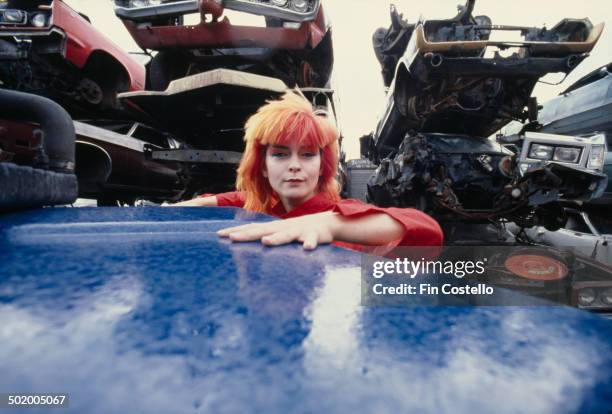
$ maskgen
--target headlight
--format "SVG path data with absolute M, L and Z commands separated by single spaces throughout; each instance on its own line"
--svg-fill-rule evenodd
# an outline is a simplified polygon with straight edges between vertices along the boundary
M 598 281 L 593 282 L 589 282 L 591 286 L 579 286 L 573 286 L 572 300 L 572 304 L 584 309 L 606 311 L 612 311 L 612 288 L 610 288 L 610 282 Z
M 596 169 L 600 169 L 603 167 L 605 152 L 605 145 L 594 145 L 591 147 L 591 151 L 589 155 L 589 159 L 587 164 L 587 168 Z
M 152 6 L 156 6 L 162 4 L 163 0 L 129 0 L 127 6 L 131 8 L 138 8 Z
M 174 17 L 197 12 L 199 8 L 199 0 L 114 0 L 115 8 L 115 14 L 119 17 L 123 19 L 138 21 L 149 21 L 152 19 L 158 19 L 168 17 Z
M 225 8 L 264 16 L 275 17 L 285 21 L 294 22 L 302 22 L 314 19 L 319 9 L 320 4 L 320 0 L 223 0 L 223 4 Z
M 591 305 L 595 300 L 595 293 L 593 289 L 587 288 L 588 289 L 583 289 L 578 292 L 578 301 L 580 305 L 585 306 Z
M 2 20 L 4 23 L 15 24 L 20 24 L 25 23 L 26 19 L 26 14 L 24 11 L 11 9 L 6 9 L 2 14 Z
M 307 11 L 309 6 L 309 2 L 306 0 L 291 0 L 291 7 L 295 10 L 302 13 Z
M 601 173 L 603 169 L 606 152 L 606 136 L 602 133 L 598 133 L 588 136 L 569 136 L 543 133 L 527 132 L 517 138 L 523 142 L 518 162 L 521 173 L 550 162 L 564 164 L 569 167 L 574 167 Z M 528 167 L 521 167 L 526 163 Z
M 600 294 L 600 299 L 603 304 L 608 305 L 612 305 L 612 289 L 607 289 Z
M 45 27 L 47 24 L 47 18 L 45 14 L 43 13 L 38 13 L 34 14 L 30 21 L 31 24 L 36 27 Z
M 553 155 L 554 148 L 551 146 L 539 144 L 532 144 L 530 148 L 528 157 L 534 159 L 544 160 L 548 160 L 552 159 Z
M 581 149 L 574 147 L 556 147 L 554 153 L 553 160 L 556 161 L 570 163 L 576 163 L 580 160 Z

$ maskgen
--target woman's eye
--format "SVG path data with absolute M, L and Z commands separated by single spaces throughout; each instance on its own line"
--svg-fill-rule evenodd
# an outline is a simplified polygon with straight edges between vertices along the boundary
M 272 152 L 271 156 L 274 157 L 281 158 L 287 156 L 287 154 L 283 152 Z
M 303 155 L 301 156 L 308 157 L 314 157 L 318 154 L 314 152 L 306 152 L 301 154 Z

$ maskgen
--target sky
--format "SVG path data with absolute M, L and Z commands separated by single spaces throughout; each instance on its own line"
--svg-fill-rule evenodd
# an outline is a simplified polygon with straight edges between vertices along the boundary
M 392 2 L 410 23 L 416 22 L 421 16 L 426 19 L 440 19 L 454 17 L 458 4 L 464 4 L 464 0 L 437 0 L 433 1 L 397 0 L 329 0 L 323 3 L 332 26 L 335 62 L 332 82 L 339 102 L 339 116 L 348 160 L 359 157 L 359 137 L 374 130 L 379 116 L 385 107 L 385 94 L 379 64 L 374 55 L 371 39 L 373 33 L 379 27 L 390 26 L 389 7 Z M 576 80 L 593 70 L 612 61 L 612 3 L 608 0 L 561 1 L 557 0 L 513 0 L 509 2 L 497 0 L 476 0 L 474 15 L 488 14 L 494 24 L 551 27 L 564 18 L 588 18 L 595 24 L 604 21 L 606 25 L 603 35 L 589 57 L 576 68 L 561 85 L 553 86 L 538 83 L 533 95 L 542 103 L 556 95 Z M 94 25 L 124 49 L 131 52 L 140 52 L 118 18 L 114 14 L 111 0 L 64 0 L 72 7 L 88 15 Z M 557 83 L 563 78 L 556 73 L 543 80 Z M 233 23 L 243 23 L 238 16 L 231 16 Z M 508 34 L 502 40 L 519 40 Z

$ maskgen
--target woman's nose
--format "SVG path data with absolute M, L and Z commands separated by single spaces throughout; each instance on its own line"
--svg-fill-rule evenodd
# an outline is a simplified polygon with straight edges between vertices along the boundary
M 297 156 L 291 156 L 289 164 L 289 169 L 292 173 L 293 172 L 301 170 L 301 166 L 299 161 L 299 157 Z

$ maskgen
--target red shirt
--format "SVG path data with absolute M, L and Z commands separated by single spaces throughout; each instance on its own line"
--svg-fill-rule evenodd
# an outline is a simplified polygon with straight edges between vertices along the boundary
M 355 218 L 372 214 L 383 213 L 388 215 L 404 226 L 404 237 L 392 242 L 383 247 L 387 249 L 399 246 L 441 246 L 443 241 L 443 233 L 438 223 L 428 215 L 418 210 L 410 208 L 381 208 L 352 199 L 347 199 L 334 202 L 319 194 L 311 198 L 288 213 L 279 201 L 268 214 L 283 219 L 330 211 L 336 212 L 344 217 L 351 217 Z M 245 201 L 242 192 L 229 192 L 216 195 L 218 206 L 243 207 Z M 366 250 L 366 246 L 358 244 L 339 241 L 336 241 L 332 244 L 360 251 Z

